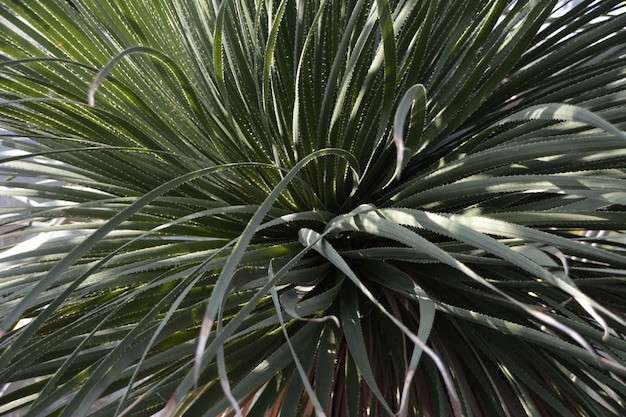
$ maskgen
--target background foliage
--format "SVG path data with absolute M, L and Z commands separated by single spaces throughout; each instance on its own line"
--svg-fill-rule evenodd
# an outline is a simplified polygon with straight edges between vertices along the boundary
M 29 2 L 8 0 L 0 4 L 0 143 L 16 151 L 1 161 L 2 195 L 31 199 L 32 205 L 1 210 L 4 246 L 0 255 L 0 415 L 16 412 L 30 416 L 131 416 L 168 415 L 331 416 L 397 415 L 442 416 L 623 416 L 626 369 L 626 258 L 624 241 L 626 192 L 626 16 L 617 0 L 569 2 L 550 0 L 317 0 L 136 1 L 92 0 Z

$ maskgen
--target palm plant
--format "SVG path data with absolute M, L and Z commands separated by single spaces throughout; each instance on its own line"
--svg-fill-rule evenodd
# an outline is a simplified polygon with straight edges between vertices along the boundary
M 584 0 L 560 14 L 557 0 L 310 0 L 150 1 L 81 0 L 44 2 L 8 0 L 0 4 L 0 144 L 17 151 L 1 160 L 2 195 L 32 198 L 36 205 L 2 208 L 3 251 L 0 257 L 0 415 L 53 416 L 387 416 L 621 416 L 625 414 L 626 350 L 626 210 L 626 14 L 619 13 L 622 0 Z

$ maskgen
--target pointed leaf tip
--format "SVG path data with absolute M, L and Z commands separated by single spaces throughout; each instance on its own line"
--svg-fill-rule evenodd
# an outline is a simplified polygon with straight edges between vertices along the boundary
M 219 347 L 217 355 L 217 361 L 219 381 L 223 392 L 229 402 L 231 406 L 231 411 L 235 413 L 236 417 L 243 417 L 242 411 L 237 400 L 234 396 L 231 390 L 230 386 L 230 382 L 227 373 L 223 347 Z
M 100 73 L 98 73 L 92 82 L 91 86 L 88 93 L 88 104 L 91 108 L 95 106 L 95 93 L 100 86 L 101 84 L 101 78 Z
M 194 383 L 196 387 L 198 386 L 199 376 L 200 376 L 202 359 L 211 331 L 214 321 L 207 313 L 204 317 L 200 333 L 198 340 L 198 344 L 196 349 L 194 365 Z
M 420 140 L 422 136 L 424 125 L 426 109 L 426 92 L 425 87 L 421 84 L 416 84 L 409 88 L 402 98 L 395 112 L 393 124 L 393 137 L 396 148 L 396 179 L 399 180 L 401 175 L 401 171 L 404 166 L 404 157 L 405 153 L 411 150 L 418 150 Z M 405 126 L 408 115 L 411 131 L 415 131 L 415 135 L 410 134 L 405 141 Z

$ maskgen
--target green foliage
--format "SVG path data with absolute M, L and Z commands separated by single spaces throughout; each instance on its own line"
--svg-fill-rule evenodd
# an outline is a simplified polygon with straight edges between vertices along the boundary
M 32 202 L 0 209 L 3 248 L 0 254 L 0 383 L 0 415 L 53 416 L 393 416 L 622 416 L 626 414 L 626 132 L 626 17 L 620 0 L 584 0 L 564 13 L 555 13 L 557 0 L 324 0 L 30 1 L 6 0 L 0 8 L 0 145 L 16 150 L 0 160 L 1 194 Z

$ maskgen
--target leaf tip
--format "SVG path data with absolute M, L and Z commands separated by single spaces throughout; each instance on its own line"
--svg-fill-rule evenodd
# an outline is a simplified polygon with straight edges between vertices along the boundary
M 403 141 L 402 137 L 394 133 L 394 142 L 396 146 L 397 155 L 396 156 L 396 180 L 400 180 L 403 161 L 404 159 L 404 154 L 406 149 Z
M 96 76 L 92 82 L 92 83 L 88 92 L 88 94 L 87 98 L 89 107 L 94 107 L 95 105 L 95 93 L 101 84 L 101 77 L 100 73 L 96 75 Z
M 207 314 L 203 317 L 203 321 L 200 333 L 195 355 L 194 368 L 194 384 L 197 388 L 201 370 L 201 364 L 204 351 L 206 347 L 207 342 L 210 335 L 214 319 Z

